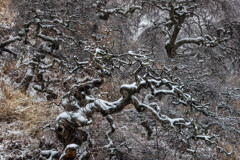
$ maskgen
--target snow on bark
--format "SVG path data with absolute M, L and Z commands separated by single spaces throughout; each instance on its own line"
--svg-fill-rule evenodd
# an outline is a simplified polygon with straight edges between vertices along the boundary
M 54 158 L 55 157 L 56 157 L 59 152 L 54 150 L 43 150 L 42 152 L 41 150 L 41 155 L 45 157 L 50 157 L 46 160 L 53 160 Z
M 64 112 L 58 116 L 56 125 L 55 130 L 57 135 L 64 134 L 62 127 L 67 125 L 79 127 L 86 126 L 92 124 L 92 115 L 96 112 L 100 112 L 103 116 L 107 116 L 107 119 L 111 126 L 111 130 L 106 133 L 106 137 L 109 143 L 106 148 L 110 149 L 113 143 L 110 137 L 110 135 L 114 132 L 115 128 L 111 115 L 115 113 L 121 112 L 127 105 L 132 104 L 135 106 L 136 110 L 140 112 L 145 110 L 150 112 L 162 125 L 168 125 L 172 127 L 181 126 L 191 128 L 193 124 L 189 122 L 189 120 L 182 118 L 172 118 L 168 116 L 161 113 L 159 107 L 154 105 L 146 104 L 143 103 L 134 95 L 138 93 L 144 88 L 149 88 L 151 91 L 153 96 L 158 97 L 165 95 L 178 95 L 179 99 L 184 102 L 188 105 L 194 108 L 198 111 L 203 113 L 207 115 L 212 115 L 212 113 L 206 109 L 200 108 L 195 99 L 188 94 L 184 93 L 181 89 L 177 84 L 166 79 L 153 78 L 153 77 L 150 78 L 146 76 L 141 81 L 137 83 L 135 82 L 131 84 L 125 84 L 121 86 L 120 90 L 121 96 L 118 100 L 111 102 L 101 99 L 96 99 L 90 98 L 90 102 L 85 105 L 80 107 L 77 111 Z M 79 141 L 80 146 L 84 141 Z M 66 143 L 73 143 L 71 140 Z M 160 89 L 158 88 L 165 87 L 165 89 Z M 63 138 L 62 136 L 59 138 Z

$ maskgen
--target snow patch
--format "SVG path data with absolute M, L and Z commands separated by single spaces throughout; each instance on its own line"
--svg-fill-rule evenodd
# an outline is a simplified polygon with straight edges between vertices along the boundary
M 145 15 L 142 17 L 137 30 L 135 34 L 133 36 L 133 40 L 136 41 L 137 41 L 140 36 L 145 30 L 153 25 L 152 21 Z
M 71 116 L 66 112 L 61 113 L 57 118 L 57 122 L 59 119 L 68 119 L 66 120 L 71 121 Z

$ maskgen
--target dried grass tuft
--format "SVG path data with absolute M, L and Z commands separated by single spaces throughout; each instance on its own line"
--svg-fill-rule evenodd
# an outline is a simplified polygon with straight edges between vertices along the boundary
M 48 103 L 44 102 L 34 102 L 34 101 L 29 95 L 25 94 L 20 91 L 13 88 L 12 86 L 8 85 L 3 81 L 1 82 L 0 83 L 0 122 L 6 122 L 10 123 L 12 122 L 19 121 L 23 122 L 24 126 L 24 131 L 29 133 L 30 135 L 34 136 L 38 136 L 40 133 L 41 129 L 45 124 L 47 122 L 54 120 L 59 113 L 56 112 L 58 111 L 53 111 L 48 107 Z

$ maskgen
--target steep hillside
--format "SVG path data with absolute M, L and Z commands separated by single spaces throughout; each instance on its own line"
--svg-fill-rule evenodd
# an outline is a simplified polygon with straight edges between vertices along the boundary
M 202 159 L 206 160 L 219 159 L 240 159 L 240 71 L 240 29 L 239 10 L 240 2 L 224 0 L 160 0 L 108 0 L 83 0 L 79 1 L 71 0 L 23 0 L 19 1 L 9 0 L 0 0 L 0 160 L 16 160 L 35 159 L 46 160 L 143 160 Z

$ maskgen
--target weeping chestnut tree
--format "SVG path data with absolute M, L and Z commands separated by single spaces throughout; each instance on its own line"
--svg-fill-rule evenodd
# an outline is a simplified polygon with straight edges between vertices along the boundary
M 104 133 L 107 143 L 101 147 L 109 153 L 112 159 L 117 149 L 113 137 L 117 128 L 114 122 L 114 115 L 122 112 L 130 106 L 140 114 L 147 113 L 151 114 L 149 121 L 153 120 L 160 126 L 163 132 L 171 131 L 171 135 L 176 135 L 177 142 L 183 145 L 178 153 L 194 155 L 202 152 L 197 150 L 199 146 L 204 146 L 206 151 L 210 148 L 230 157 L 235 151 L 232 147 L 230 151 L 223 142 L 229 142 L 225 135 L 234 129 L 224 123 L 231 123 L 235 125 L 234 135 L 239 138 L 239 111 L 231 109 L 231 117 L 226 117 L 223 113 L 223 118 L 219 112 L 224 105 L 214 106 L 192 93 L 190 88 L 175 74 L 174 70 L 163 64 L 159 67 L 156 60 L 156 54 L 153 47 L 146 46 L 142 47 L 133 45 L 121 26 L 116 28 L 107 23 L 111 16 L 129 17 L 147 14 L 146 10 L 154 8 L 158 14 L 164 16 L 163 21 L 153 20 L 151 29 L 160 29 L 165 35 L 167 40 L 165 46 L 166 52 L 170 58 L 174 58 L 181 47 L 191 48 L 193 44 L 213 47 L 218 46 L 226 50 L 222 45 L 231 38 L 231 27 L 216 29 L 216 36 L 205 35 L 206 30 L 202 29 L 204 24 L 197 3 L 193 0 L 179 1 L 175 0 L 163 1 L 133 1 L 128 5 L 113 6 L 104 1 L 94 1 L 89 0 L 81 1 L 34 1 L 25 0 L 15 4 L 23 21 L 17 23 L 15 30 L 9 37 L 1 37 L 0 48 L 0 53 L 9 56 L 18 60 L 19 68 L 25 71 L 19 81 L 18 88 L 24 92 L 34 88 L 39 94 L 45 94 L 47 100 L 60 107 L 64 108 L 64 112 L 57 116 L 55 125 L 52 129 L 65 149 L 60 158 L 64 160 L 69 159 L 91 159 L 93 154 L 91 148 L 95 144 L 90 134 L 85 128 L 95 125 L 95 115 L 101 115 L 109 123 L 109 130 Z M 122 85 L 108 91 L 118 93 L 114 99 L 103 95 L 112 94 L 104 91 L 103 86 L 109 84 L 109 79 L 114 78 L 123 78 Z M 187 27 L 186 21 L 193 24 L 193 28 L 199 28 L 197 35 L 189 35 L 183 34 Z M 52 160 L 58 152 L 48 150 L 40 154 Z M 147 123 L 143 123 L 144 127 L 150 136 L 157 131 Z M 53 102 L 59 97 L 59 103 Z M 125 42 L 119 42 L 119 38 Z
M 143 54 L 130 52 L 123 55 L 129 56 L 131 63 L 119 59 L 122 55 L 118 55 L 117 60 L 123 62 L 127 65 L 137 64 L 138 66 L 131 73 L 134 78 L 130 84 L 123 84 L 119 90 L 120 95 L 119 99 L 112 101 L 95 97 L 91 92 L 93 90 L 100 87 L 105 82 L 100 78 L 90 78 L 83 79 L 80 83 L 72 85 L 70 91 L 63 97 L 62 104 L 67 111 L 62 113 L 57 117 L 55 131 L 59 140 L 66 146 L 73 143 L 79 146 L 83 144 L 91 145 L 91 138 L 87 132 L 83 128 L 94 124 L 94 117 L 95 113 L 99 113 L 104 117 L 105 117 L 110 126 L 110 130 L 105 133 L 108 143 L 103 148 L 108 149 L 110 153 L 114 152 L 114 141 L 110 138 L 116 129 L 112 115 L 123 111 L 128 105 L 132 104 L 139 113 L 148 112 L 163 126 L 170 129 L 173 128 L 179 138 L 185 145 L 185 152 L 196 153 L 195 146 L 198 141 L 202 141 L 221 152 L 227 155 L 231 155 L 234 151 L 227 152 L 224 147 L 220 144 L 221 135 L 225 130 L 214 130 L 222 126 L 220 118 L 216 112 L 210 110 L 209 104 L 205 104 L 194 97 L 186 91 L 184 86 L 177 78 L 173 79 L 170 72 L 165 70 L 157 71 L 152 60 L 150 58 L 152 54 Z M 188 107 L 190 116 L 179 116 L 169 114 L 171 111 L 164 113 L 159 103 L 165 96 L 170 96 L 174 99 L 172 102 L 177 108 Z M 203 122 L 202 122 L 193 116 L 199 113 L 208 120 Z M 91 155 L 90 150 L 86 149 L 84 155 L 87 157 Z M 157 99 L 159 104 L 155 101 L 151 102 L 152 99 Z M 148 132 L 151 132 L 151 128 L 147 127 Z M 144 98 L 139 99 L 139 95 L 144 96 Z M 99 54 L 97 49 L 95 55 Z M 107 56 L 107 52 L 102 51 Z
M 73 84 L 69 92 L 63 97 L 62 106 L 68 110 L 59 115 L 56 121 L 55 131 L 60 141 L 66 146 L 73 143 L 79 146 L 86 145 L 91 146 L 91 138 L 87 132 L 83 128 L 94 124 L 94 117 L 95 113 L 100 113 L 106 119 L 110 126 L 110 130 L 105 133 L 108 143 L 103 147 L 111 153 L 115 151 L 114 141 L 111 138 L 116 129 L 112 115 L 123 111 L 129 105 L 133 105 L 138 112 L 148 112 L 163 126 L 167 128 L 173 128 L 181 141 L 185 144 L 185 151 L 195 155 L 197 151 L 196 147 L 199 141 L 202 141 L 214 148 L 218 151 L 229 156 L 233 154 L 233 150 L 227 151 L 224 147 L 221 142 L 224 138 L 224 127 L 218 114 L 218 110 L 203 101 L 197 97 L 192 96 L 178 77 L 174 77 L 173 73 L 164 67 L 159 70 L 154 62 L 154 53 L 152 51 L 139 49 L 135 52 L 131 51 L 121 54 L 113 54 L 110 49 L 102 47 L 100 51 L 99 48 L 85 49 L 90 53 L 92 52 L 97 58 L 102 56 L 109 57 L 108 61 L 113 62 L 108 66 L 113 69 L 110 73 L 114 70 L 121 70 L 127 66 L 130 70 L 131 79 L 132 83 L 127 83 L 122 85 L 119 90 L 119 98 L 114 101 L 94 95 L 92 91 L 99 90 L 104 83 L 105 74 L 100 73 L 96 74 L 98 78 L 94 77 L 83 79 L 77 84 Z M 228 50 L 221 45 L 226 43 L 231 37 L 232 31 L 231 26 L 227 25 L 223 28 L 215 29 L 216 34 L 212 36 L 208 35 L 206 30 L 204 30 L 205 24 L 204 18 L 199 13 L 203 10 L 198 10 L 196 1 L 166 1 L 160 2 L 156 1 L 142 2 L 135 1 L 130 5 L 124 5 L 111 8 L 106 8 L 107 2 L 98 1 L 95 5 L 98 15 L 100 19 L 107 20 L 112 15 L 118 15 L 127 17 L 135 12 L 144 10 L 144 7 L 153 7 L 159 10 L 162 14 L 166 16 L 166 21 L 158 22 L 153 23 L 155 28 L 161 28 L 162 32 L 166 35 L 167 40 L 165 48 L 169 57 L 172 58 L 176 56 L 178 49 L 184 46 L 190 49 L 192 44 L 214 47 L 218 46 L 224 50 Z M 162 111 L 160 104 L 164 97 L 172 97 L 172 103 L 176 108 L 189 107 L 188 115 L 183 114 L 177 115 L 171 115 L 169 111 Z M 193 23 L 193 30 L 198 29 L 197 36 L 189 37 L 183 34 L 189 24 L 185 22 Z M 81 158 L 91 156 L 91 151 L 85 148 Z M 104 71 L 105 65 L 97 65 Z M 196 115 L 200 116 L 204 121 L 196 119 Z M 146 129 L 151 133 L 149 125 Z M 152 98 L 156 100 L 151 102 Z

